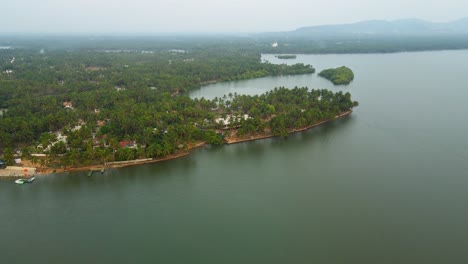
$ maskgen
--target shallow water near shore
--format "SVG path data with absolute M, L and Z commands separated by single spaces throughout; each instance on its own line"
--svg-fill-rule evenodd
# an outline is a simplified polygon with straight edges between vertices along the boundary
M 468 199 L 468 131 L 467 114 L 468 50 L 411 53 L 351 55 L 299 55 L 293 60 L 280 60 L 269 54 L 262 57 L 274 63 L 291 63 L 302 62 L 311 64 L 318 70 L 346 65 L 354 71 L 355 79 L 349 86 L 335 86 L 315 74 L 295 76 L 273 77 L 226 83 L 211 84 L 193 92 L 192 96 L 216 97 L 231 92 L 256 94 L 280 86 L 304 86 L 349 91 L 360 104 L 350 115 L 304 132 L 291 135 L 286 139 L 274 138 L 219 147 L 208 146 L 192 151 L 192 155 L 164 162 L 110 170 L 88 177 L 86 172 L 62 173 L 37 178 L 34 183 L 19 186 L 8 180 L 0 180 L 0 263 L 461 263 L 467 261 L 468 213 L 465 206 Z

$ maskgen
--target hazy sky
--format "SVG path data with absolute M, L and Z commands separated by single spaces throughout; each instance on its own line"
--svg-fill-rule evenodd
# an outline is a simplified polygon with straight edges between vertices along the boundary
M 292 30 L 304 26 L 345 23 L 371 19 L 383 19 L 390 20 L 404 18 L 420 18 L 437 22 L 444 22 L 468 16 L 468 1 L 464 0 L 349 0 L 241 0 L 232 1 L 212 0 L 25 0 L 0 0 L 0 32 L 21 32 L 90 33 L 151 32 L 248 32 Z

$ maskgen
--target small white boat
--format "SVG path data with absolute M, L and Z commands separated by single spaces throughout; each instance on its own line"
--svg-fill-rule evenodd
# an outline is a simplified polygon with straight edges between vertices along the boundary
M 14 183 L 19 184 L 23 184 L 27 181 L 23 179 L 18 179 L 14 181 L 16 182 Z

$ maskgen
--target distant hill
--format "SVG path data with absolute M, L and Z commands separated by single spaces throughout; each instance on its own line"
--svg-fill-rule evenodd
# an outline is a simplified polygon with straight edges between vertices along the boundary
M 419 19 L 406 19 L 390 21 L 380 20 L 371 20 L 348 24 L 327 25 L 303 27 L 293 31 L 283 32 L 273 32 L 260 34 L 261 36 L 268 37 L 288 37 L 295 38 L 340 37 L 351 37 L 366 36 L 370 37 L 387 36 L 405 36 L 409 35 L 414 36 L 458 35 L 468 35 L 468 17 L 445 23 L 435 23 Z
M 390 21 L 380 20 L 371 20 L 348 24 L 312 26 L 300 28 L 292 31 L 263 33 L 252 36 L 259 44 L 260 50 L 264 53 L 287 54 L 312 53 L 379 53 L 432 50 L 445 50 L 468 49 L 468 17 L 445 23 L 435 23 L 415 18 Z

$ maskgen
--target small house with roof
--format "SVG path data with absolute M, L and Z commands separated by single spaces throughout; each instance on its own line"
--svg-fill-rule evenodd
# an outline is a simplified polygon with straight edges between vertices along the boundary
M 135 141 L 123 140 L 125 141 L 122 141 L 118 144 L 123 148 L 137 148 L 137 145 Z

